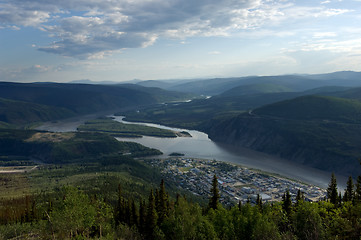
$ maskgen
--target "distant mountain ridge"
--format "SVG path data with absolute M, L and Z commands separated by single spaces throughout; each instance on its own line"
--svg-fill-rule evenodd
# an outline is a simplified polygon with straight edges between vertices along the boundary
M 29 121 L 35 121 L 52 120 L 74 115 L 78 115 L 130 107 L 160 103 L 166 101 L 174 101 L 187 99 L 190 94 L 171 92 L 157 88 L 148 88 L 132 84 L 122 85 L 101 85 L 79 84 L 45 83 L 20 83 L 0 82 L 0 94 L 2 110 L 1 116 L 3 121 L 9 123 L 19 123 Z
M 177 84 L 177 81 L 142 81 L 136 84 L 147 86 L 154 86 L 168 90 L 207 95 L 217 95 L 237 87 L 250 85 L 267 84 L 279 85 L 287 89 L 292 92 L 299 91 L 304 91 L 315 88 L 327 86 L 335 86 L 356 87 L 361 86 L 361 72 L 342 71 L 340 72 L 322 74 L 297 74 L 273 76 L 252 76 L 242 77 L 220 78 L 193 80 L 180 80 Z

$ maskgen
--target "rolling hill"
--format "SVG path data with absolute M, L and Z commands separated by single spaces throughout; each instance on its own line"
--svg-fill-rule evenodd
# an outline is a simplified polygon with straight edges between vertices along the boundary
M 335 86 L 356 87 L 361 86 L 361 72 L 343 71 L 345 72 L 338 72 L 323 74 L 317 74 L 303 75 L 297 74 L 291 75 L 269 76 L 254 76 L 242 77 L 226 78 L 200 79 L 181 81 L 178 85 L 173 82 L 170 86 L 170 82 L 160 81 L 144 81 L 137 84 L 144 84 L 144 86 L 156 86 L 168 90 L 193 93 L 203 95 L 209 95 L 213 96 L 218 95 L 235 87 L 264 84 L 278 85 L 279 86 L 293 92 L 305 91 L 310 89 L 328 86 Z
M 74 113 L 72 111 L 62 108 L 32 103 L 12 100 L 0 98 L 0 122 L 18 125 L 25 124 L 30 122 L 34 122 L 49 121 L 69 117 L 74 116 Z
M 297 98 L 272 104 L 258 108 L 250 112 L 226 119 L 218 120 L 213 120 L 206 130 L 212 140 L 226 143 L 237 146 L 247 147 L 259 151 L 279 156 L 286 159 L 321 169 L 347 175 L 351 174 L 356 176 L 361 172 L 360 169 L 358 159 L 361 154 L 361 141 L 358 139 L 361 134 L 361 105 L 359 101 L 343 99 L 333 97 L 315 96 L 303 96 Z
M 356 100 L 314 95 L 309 95 L 268 105 L 254 110 L 252 113 L 258 116 L 271 117 L 279 119 L 283 119 L 309 121 L 328 121 L 333 122 L 356 123 L 361 123 L 361 102 Z
M 171 92 L 157 88 L 148 88 L 130 84 L 124 85 L 100 85 L 78 84 L 42 83 L 18 83 L 0 82 L 0 121 L 8 123 L 20 124 L 39 121 L 45 121 L 59 119 L 75 115 L 87 114 L 102 111 L 112 110 L 159 103 L 166 101 L 174 101 L 188 99 L 191 95 L 183 93 Z
M 289 88 L 281 85 L 269 83 L 259 83 L 261 84 L 244 85 L 236 87 L 226 91 L 219 95 L 220 96 L 224 96 L 229 97 L 236 96 L 249 95 L 267 93 L 291 92 L 293 90 Z

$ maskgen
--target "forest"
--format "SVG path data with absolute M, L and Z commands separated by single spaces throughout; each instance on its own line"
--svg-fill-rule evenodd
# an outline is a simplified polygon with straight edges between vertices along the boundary
M 174 198 L 166 189 L 166 184 L 162 179 L 159 187 L 151 189 L 147 196 L 141 194 L 137 199 L 131 196 L 123 188 L 121 182 L 113 191 L 114 198 L 109 198 L 100 191 L 96 193 L 83 191 L 74 186 L 68 185 L 58 188 L 51 194 L 44 192 L 38 195 L 30 195 L 15 199 L 2 200 L 2 206 L 0 210 L 0 238 L 5 239 L 151 239 L 307 239 L 359 239 L 361 231 L 361 175 L 354 185 L 350 177 L 343 195 L 338 192 L 336 177 L 332 174 L 325 200 L 317 202 L 306 202 L 300 190 L 294 199 L 287 190 L 281 202 L 264 203 L 258 195 L 256 205 L 249 202 L 245 204 L 239 203 L 226 208 L 219 203 L 220 197 L 217 178 L 215 174 L 210 188 L 208 203 L 201 204 L 189 199 L 184 195 L 176 194 Z

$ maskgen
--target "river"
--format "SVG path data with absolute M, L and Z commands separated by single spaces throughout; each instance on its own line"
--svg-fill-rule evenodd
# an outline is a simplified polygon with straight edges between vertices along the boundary
M 123 121 L 123 116 L 111 116 L 117 121 L 132 124 L 139 124 L 177 131 L 186 131 L 190 133 L 192 137 L 162 138 L 145 136 L 141 138 L 116 138 L 120 141 L 127 141 L 136 142 L 149 147 L 159 149 L 164 153 L 163 157 L 167 157 L 170 153 L 174 152 L 183 153 L 187 157 L 207 159 L 213 159 L 226 162 L 238 164 L 243 166 L 281 175 L 289 178 L 294 179 L 321 187 L 326 188 L 330 180 L 330 173 L 272 156 L 244 148 L 234 147 L 227 145 L 216 143 L 209 139 L 207 134 L 198 131 L 185 129 L 173 128 L 157 124 L 145 123 L 136 123 Z M 37 129 L 59 132 L 75 131 L 76 127 L 95 116 L 89 116 L 71 119 L 66 121 L 52 122 L 46 123 Z M 345 189 L 347 177 L 337 175 L 339 190 Z

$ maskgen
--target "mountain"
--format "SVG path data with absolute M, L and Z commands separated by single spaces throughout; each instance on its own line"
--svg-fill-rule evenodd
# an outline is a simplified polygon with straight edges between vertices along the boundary
M 222 93 L 219 96 L 229 97 L 236 96 L 248 95 L 264 93 L 271 93 L 288 92 L 292 92 L 292 89 L 289 88 L 281 85 L 269 83 L 262 83 L 258 84 L 244 85 L 233 88 Z
M 255 76 L 232 78 L 220 78 L 200 80 L 191 81 L 183 83 L 167 88 L 167 90 L 172 90 L 207 95 L 218 95 L 233 88 L 242 86 L 264 84 L 278 85 L 288 89 L 290 91 L 304 91 L 315 88 L 327 86 L 337 86 L 356 87 L 361 86 L 361 72 L 336 72 L 334 73 L 311 75 L 297 75 L 263 76 Z
M 275 103 L 253 110 L 252 113 L 258 116 L 271 117 L 279 119 L 284 119 L 304 121 L 314 120 L 321 121 L 326 121 L 354 123 L 360 123 L 361 119 L 361 102 L 354 100 L 323 96 L 309 95 L 311 96 L 304 96 L 293 99 Z
M 73 116 L 75 115 L 72 111 L 62 108 L 38 104 L 26 102 L 12 100 L 0 98 L 0 122 L 19 125 L 24 124 L 31 122 L 49 121 Z
M 169 88 L 174 85 L 174 84 L 164 81 L 152 80 L 148 80 L 146 81 L 142 81 L 137 83 L 137 85 L 145 87 L 155 87 L 165 89 Z
M 77 114 L 85 114 L 108 110 L 160 103 L 167 101 L 171 101 L 184 100 L 189 98 L 189 94 L 170 92 L 156 88 L 148 88 L 130 84 L 126 85 L 101 85 L 79 84 L 43 83 L 18 83 L 0 82 L 0 98 L 2 98 L 2 118 L 7 120 L 7 122 L 17 122 L 45 120 L 49 120 Z
M 340 92 L 336 92 L 330 95 L 343 98 L 352 99 L 356 99 L 360 101 L 361 101 L 361 88 L 352 88 L 345 91 Z
M 276 85 L 263 84 L 265 85 L 246 85 L 257 90 L 250 94 L 241 87 L 237 87 L 218 95 L 205 99 L 196 99 L 189 102 L 170 104 L 158 106 L 148 107 L 139 112 L 129 112 L 125 114 L 128 120 L 139 121 L 151 121 L 168 125 L 186 128 L 194 128 L 203 131 L 211 118 L 223 118 L 229 116 L 234 116 L 242 112 L 247 112 L 250 110 L 266 105 L 306 95 L 310 95 L 314 94 L 331 96 L 336 95 L 341 97 L 350 98 L 352 94 L 357 96 L 357 91 L 353 90 L 348 87 L 323 87 L 302 92 L 278 92 L 264 93 L 261 91 L 270 91 L 287 90 Z
M 188 100 L 196 97 L 196 95 L 195 94 L 179 92 L 167 90 L 157 87 L 146 87 L 136 84 L 119 84 L 118 86 L 132 90 L 136 90 L 137 91 L 142 92 L 145 94 L 150 94 L 155 98 L 157 102 L 161 103 L 168 102 L 183 100 Z
M 112 85 L 117 84 L 117 82 L 109 81 L 94 81 L 87 79 L 83 79 L 79 80 L 75 80 L 68 83 L 77 84 L 93 84 L 108 85 Z
M 356 176 L 360 173 L 360 169 L 358 159 L 361 154 L 361 144 L 359 137 L 361 134 L 361 103 L 357 101 L 332 97 L 316 96 L 304 96 L 276 103 L 261 107 L 249 112 L 225 119 L 213 119 L 206 130 L 212 140 L 230 144 L 236 146 L 247 147 L 259 151 L 274 155 L 306 165 L 324 170 L 336 172 L 345 175 L 351 175 Z

